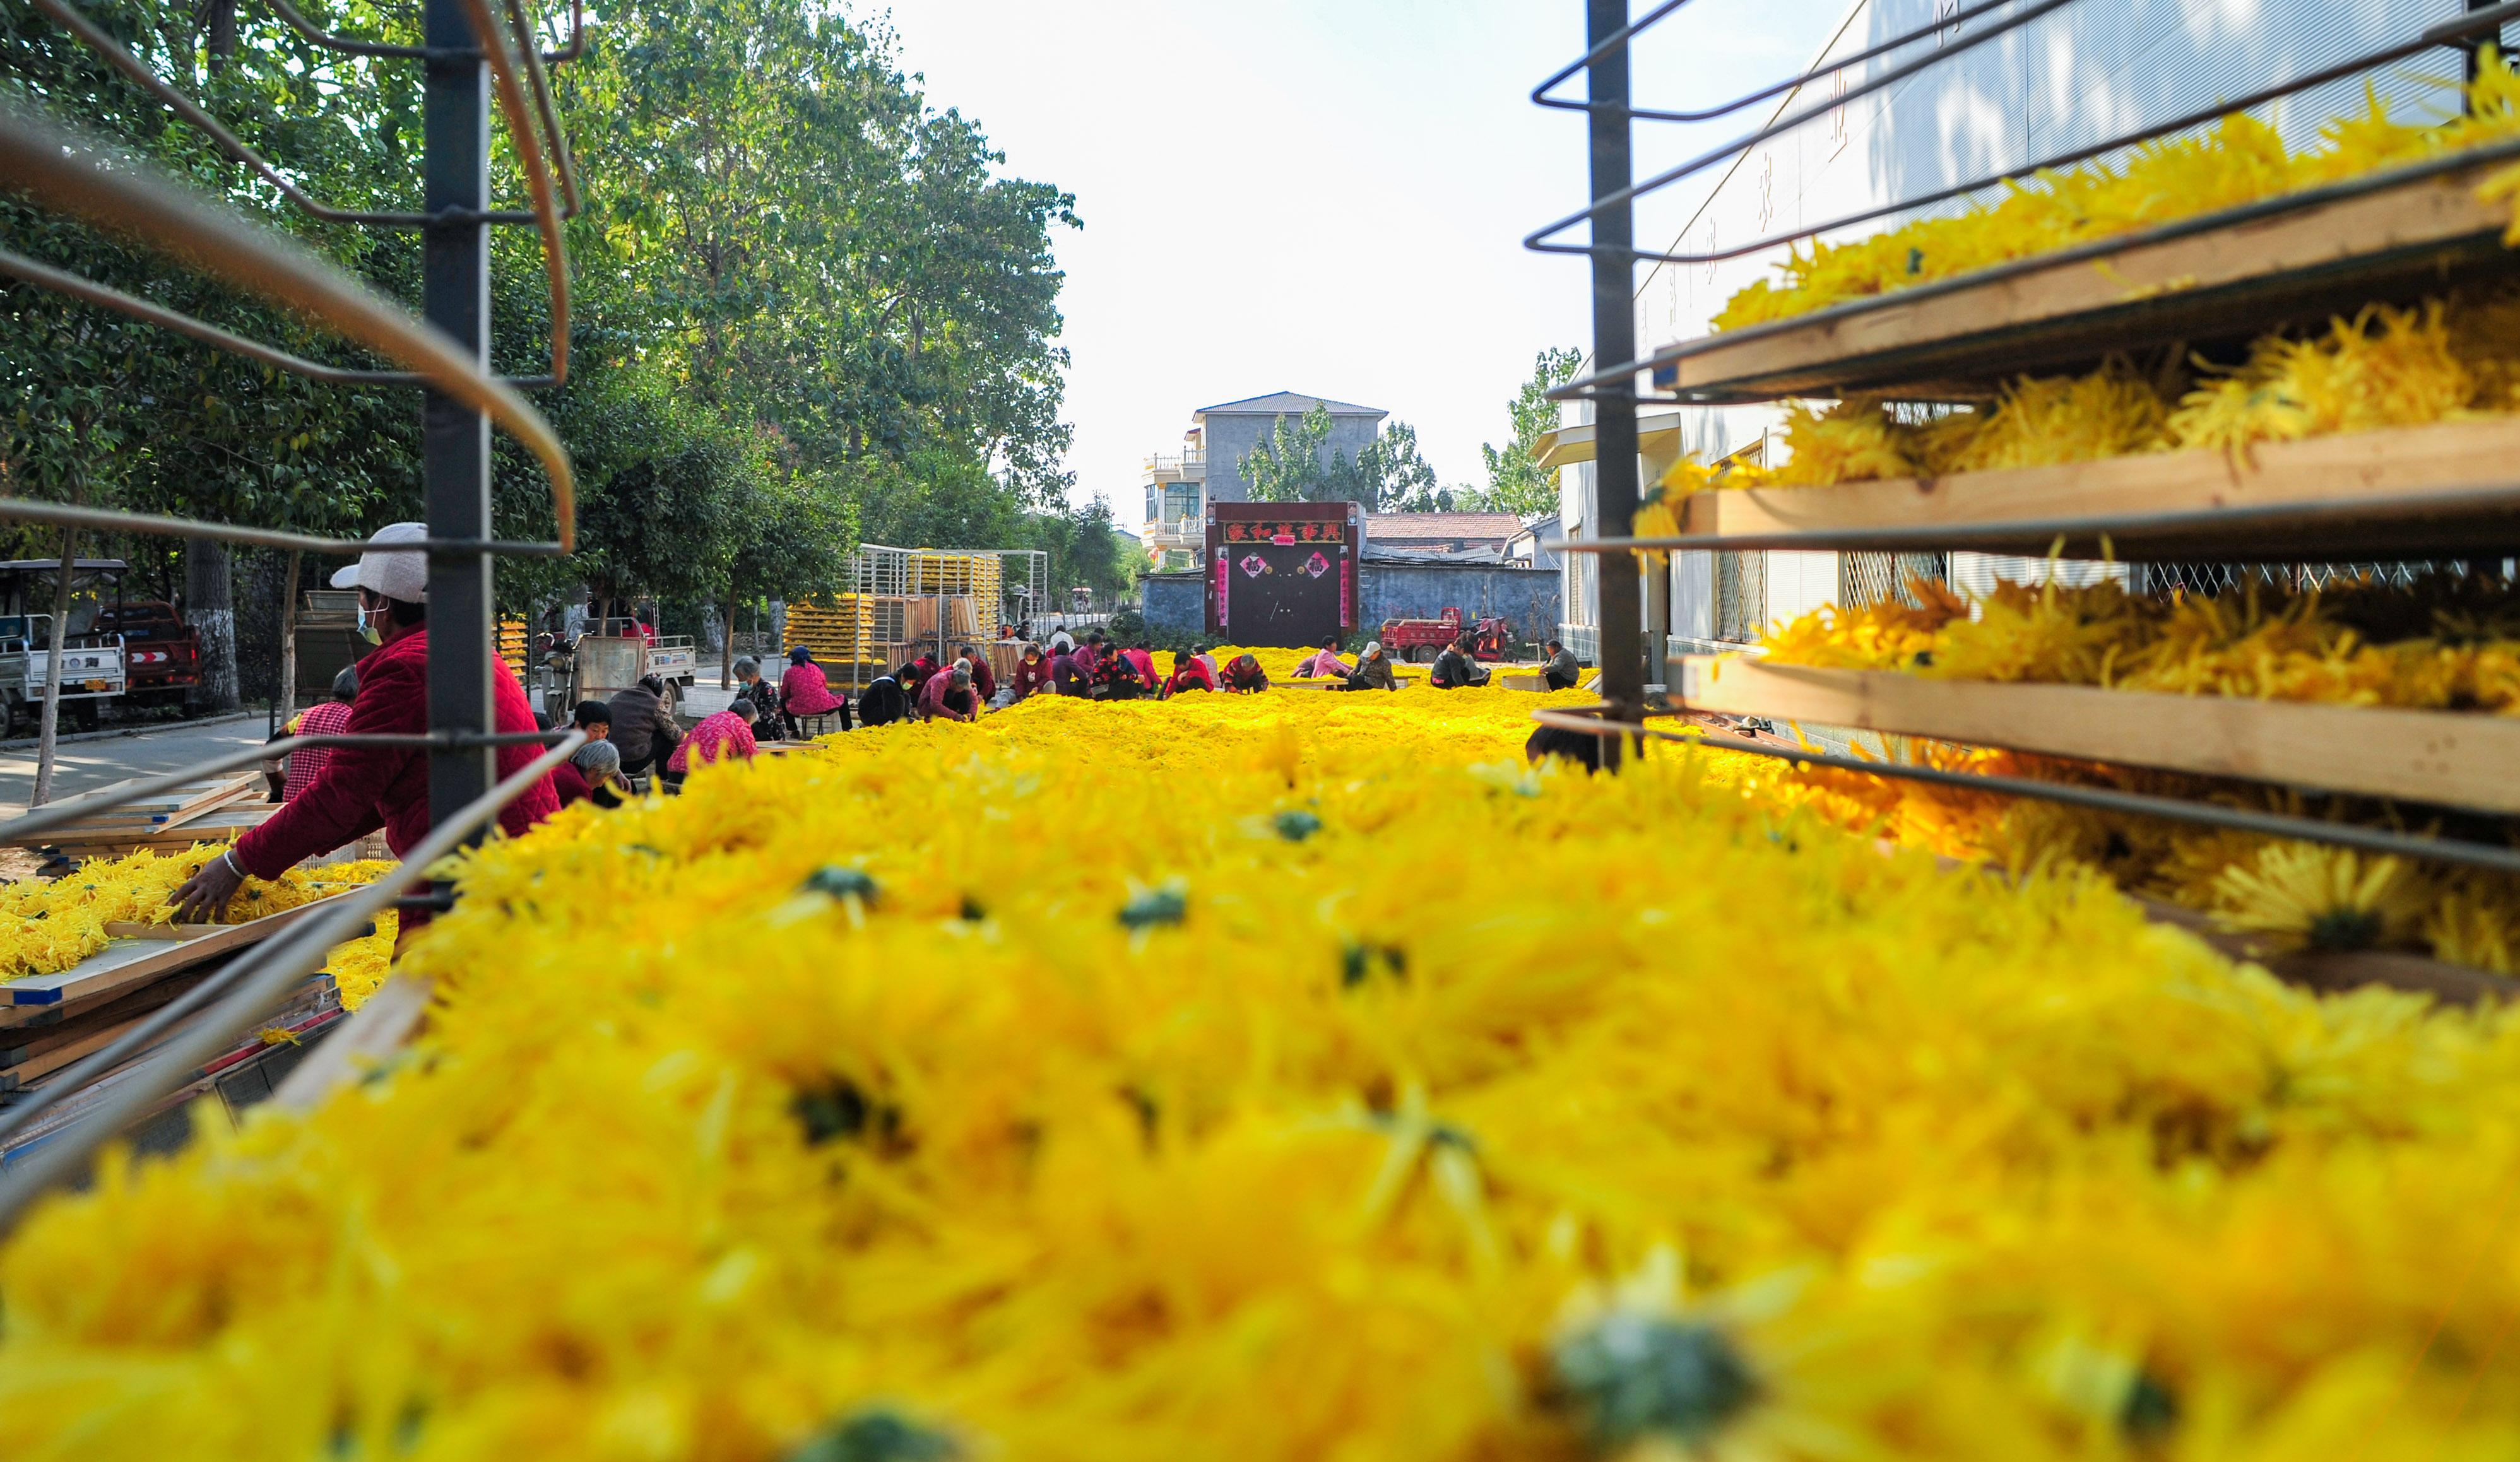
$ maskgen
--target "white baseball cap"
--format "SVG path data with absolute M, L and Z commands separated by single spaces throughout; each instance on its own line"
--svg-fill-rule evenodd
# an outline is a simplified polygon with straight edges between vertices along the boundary
M 427 602 L 428 554 L 424 552 L 410 551 L 363 554 L 356 563 L 338 570 L 330 580 L 336 589 L 365 588 L 391 599 L 417 603 Z M 368 540 L 372 544 L 415 543 L 428 538 L 426 525 L 419 522 L 398 522 L 382 527 Z

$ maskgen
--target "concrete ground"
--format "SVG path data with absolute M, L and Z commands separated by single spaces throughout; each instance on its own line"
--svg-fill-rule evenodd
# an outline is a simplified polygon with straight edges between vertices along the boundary
M 137 775 L 174 771 L 232 749 L 259 744 L 267 738 L 265 716 L 259 711 L 235 717 L 64 737 L 58 749 L 55 788 L 56 798 L 91 790 Z M 0 819 L 25 812 L 35 771 L 35 749 L 32 741 L 0 742 Z

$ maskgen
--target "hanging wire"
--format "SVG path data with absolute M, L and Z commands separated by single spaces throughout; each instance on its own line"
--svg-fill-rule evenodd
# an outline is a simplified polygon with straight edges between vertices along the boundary
M 546 420 L 511 386 L 489 376 L 443 334 L 294 241 L 213 205 L 130 160 L 112 156 L 89 139 L 0 99 L 0 180 L 47 207 L 187 259 L 208 273 L 329 327 L 340 335 L 419 373 L 437 391 L 489 418 L 540 459 L 550 479 L 561 549 L 574 551 L 574 480 L 567 454 Z M 178 536 L 224 536 L 218 526 L 187 524 Z

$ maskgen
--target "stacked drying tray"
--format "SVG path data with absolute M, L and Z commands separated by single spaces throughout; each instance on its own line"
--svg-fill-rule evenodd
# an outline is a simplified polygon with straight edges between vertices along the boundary
M 2490 288 L 2520 276 L 2520 253 L 2504 246 L 2511 209 L 2479 197 L 2480 185 L 2512 162 L 2507 145 L 2449 156 L 1686 342 L 1653 357 L 1654 383 L 1665 399 L 1711 405 L 1861 395 L 1889 402 L 1986 404 L 2022 376 L 2092 372 L 2112 359 L 2236 355 L 2278 328 L 2305 331 L 2374 304 L 2412 304 L 2454 288 Z M 1894 480 L 1698 491 L 1669 505 L 1677 537 L 1633 540 L 1638 548 L 1949 552 L 2225 563 L 2500 559 L 2520 546 L 2520 416 L 2262 444 L 2250 452 L 2193 451 Z M 2426 819 L 2520 817 L 2520 720 L 2485 715 L 1920 678 L 1892 671 L 1826 669 L 1693 656 L 1672 667 L 1673 702 L 1685 710 L 1851 728 L 1952 743 L 2385 799 Z

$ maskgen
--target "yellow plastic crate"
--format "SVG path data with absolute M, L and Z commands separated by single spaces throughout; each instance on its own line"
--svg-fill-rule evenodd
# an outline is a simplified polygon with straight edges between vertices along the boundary
M 498 621 L 498 654 L 520 682 L 525 678 L 530 637 L 527 622 L 520 618 L 503 618 Z

